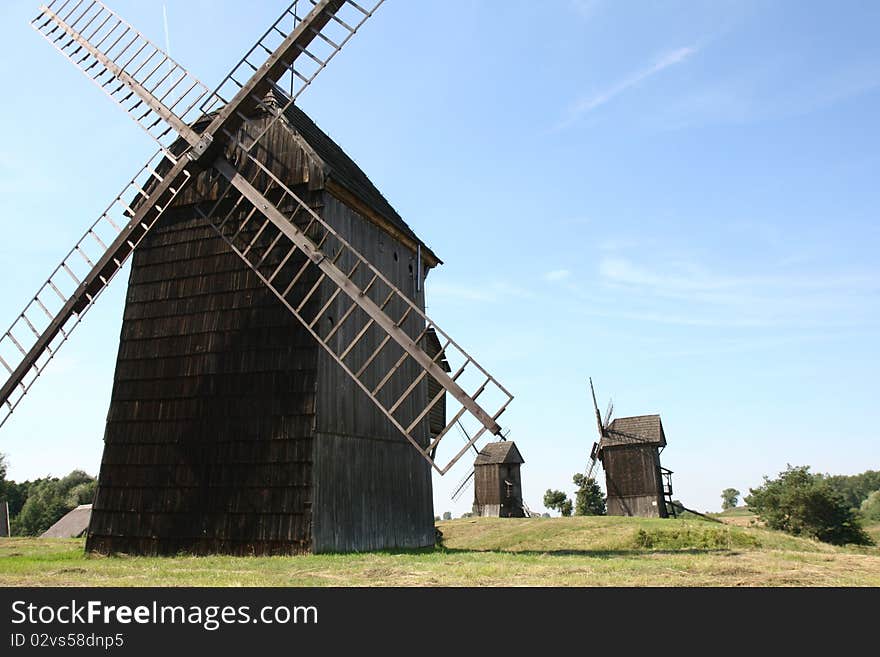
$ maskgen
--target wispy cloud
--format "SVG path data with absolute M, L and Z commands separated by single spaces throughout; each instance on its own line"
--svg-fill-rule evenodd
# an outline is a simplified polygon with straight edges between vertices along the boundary
M 805 62 L 788 54 L 772 59 L 762 59 L 760 64 L 727 73 L 719 72 L 716 79 L 656 108 L 650 120 L 664 129 L 678 130 L 697 125 L 735 124 L 742 125 L 764 121 L 771 121 L 809 114 L 858 97 L 880 87 L 880 62 L 875 59 L 837 64 L 829 66 L 828 62 Z
M 880 291 L 880 277 L 875 273 L 840 273 L 820 275 L 755 275 L 743 276 L 719 275 L 693 263 L 673 263 L 666 272 L 662 273 L 636 265 L 626 258 L 608 257 L 600 261 L 599 274 L 605 281 L 617 284 L 649 288 L 656 292 L 685 293 L 745 289 L 775 289 L 821 291 L 848 290 L 852 292 L 867 293 Z
M 595 14 L 599 8 L 602 0 L 570 0 L 569 4 L 573 11 L 583 19 L 591 19 Z
M 550 282 L 555 282 L 562 281 L 568 279 L 571 275 L 571 271 L 566 269 L 559 269 L 546 272 L 543 276 L 543 280 Z
M 613 290 L 625 312 L 619 316 L 653 322 L 714 326 L 772 326 L 793 325 L 829 328 L 838 328 L 876 322 L 878 318 L 873 310 L 880 287 L 880 272 L 863 270 L 733 274 L 719 273 L 711 268 L 693 262 L 679 261 L 662 263 L 653 267 L 635 263 L 627 258 L 617 256 L 601 258 L 598 267 L 599 281 L 609 290 Z
M 439 282 L 426 284 L 428 296 L 433 299 L 441 298 L 459 301 L 476 302 L 498 302 L 508 299 L 532 299 L 535 295 L 531 291 L 513 284 L 501 281 L 494 281 L 483 283 L 470 284 Z
M 608 103 L 621 94 L 645 81 L 649 78 L 671 67 L 684 62 L 698 52 L 698 47 L 690 46 L 676 49 L 665 53 L 656 58 L 649 66 L 633 72 L 599 93 L 583 97 L 568 109 L 567 116 L 557 127 L 558 130 L 569 126 L 585 114 L 595 110 Z

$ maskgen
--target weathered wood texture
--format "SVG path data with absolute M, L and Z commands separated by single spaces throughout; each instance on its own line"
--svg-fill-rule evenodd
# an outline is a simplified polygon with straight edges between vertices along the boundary
M 291 553 L 308 550 L 311 542 L 311 477 L 317 353 L 312 339 L 260 281 L 202 220 L 187 219 L 190 208 L 173 211 L 146 239 L 134 254 L 98 489 L 87 546 L 91 551 L 169 554 L 180 551 L 249 554 Z
M 475 492 L 474 513 L 479 516 L 490 517 L 524 517 L 520 469 L 519 464 L 502 464 L 500 465 L 483 465 L 475 466 L 474 482 Z
M 481 450 L 474 464 L 474 498 L 473 511 L 475 515 L 485 517 L 525 517 L 523 505 L 520 467 L 524 460 L 512 440 L 488 444 Z
M 433 545 L 434 535 L 430 469 L 422 458 L 258 278 L 197 214 L 189 204 L 217 198 L 217 177 L 205 171 L 134 252 L 98 488 L 86 549 L 108 553 L 168 554 L 177 552 L 251 554 L 285 554 L 309 551 L 340 551 Z M 268 135 L 266 144 L 277 157 L 271 168 L 423 309 L 423 293 L 415 294 L 415 254 L 403 243 L 321 188 L 329 165 L 317 162 L 310 145 L 279 122 Z M 414 372 L 408 362 L 380 393 L 398 396 Z M 424 400 L 429 381 L 423 380 L 398 410 L 411 415 Z M 360 341 L 353 362 L 373 351 L 385 335 L 373 330 Z M 302 298 L 317 280 L 317 268 L 311 266 L 289 294 Z M 333 292 L 324 284 L 302 312 L 313 317 Z M 295 257 L 283 269 L 277 280 L 291 280 L 304 261 Z M 396 346 L 377 358 L 376 369 L 393 365 Z M 414 338 L 424 327 L 412 316 L 402 325 Z M 428 417 L 415 429 L 423 444 L 428 439 Z M 353 331 L 343 324 L 336 339 L 351 341 Z M 326 336 L 333 320 L 325 319 L 317 332 Z M 388 308 L 393 318 L 403 309 Z
M 659 449 L 656 445 L 635 443 L 603 447 L 602 454 L 603 467 L 606 475 L 607 511 L 609 515 L 652 517 L 666 517 L 667 513 L 663 497 L 662 482 L 660 471 Z
M 318 382 L 316 402 L 314 540 L 315 551 L 344 551 L 433 545 L 435 540 L 430 466 L 360 389 L 356 388 L 338 364 L 323 349 L 318 356 Z M 323 217 L 420 308 L 424 308 L 423 291 L 416 293 L 416 255 L 396 239 L 387 234 L 331 195 L 325 194 Z M 378 394 L 388 404 L 401 397 L 421 369 L 409 357 Z M 365 373 L 369 387 L 376 386 L 404 353 L 398 346 L 388 343 Z M 394 415 L 406 426 L 426 404 L 428 383 L 426 378 L 405 399 Z M 385 335 L 377 329 L 369 331 L 345 360 L 355 371 L 370 357 Z M 334 333 L 338 351 L 354 339 L 365 319 L 357 310 Z M 351 305 L 350 301 L 338 296 L 320 333 L 324 335 Z M 424 322 L 412 313 L 401 326 L 414 339 L 424 328 Z M 429 419 L 425 418 L 414 432 L 423 446 L 427 444 Z M 386 310 L 394 320 L 403 315 L 404 309 L 392 303 Z M 321 288 L 322 306 L 336 289 L 326 283 Z M 353 263 L 339 262 L 345 272 Z

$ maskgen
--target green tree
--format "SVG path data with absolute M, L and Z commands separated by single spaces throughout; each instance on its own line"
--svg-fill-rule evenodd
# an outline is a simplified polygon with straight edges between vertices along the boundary
M 596 515 L 606 515 L 606 506 L 604 497 L 601 489 L 595 479 L 591 477 L 587 477 L 581 473 L 576 473 L 573 477 L 573 482 L 578 488 L 575 495 L 574 510 L 574 514 L 579 516 Z
M 573 507 L 571 500 L 567 497 L 565 493 L 561 491 L 548 489 L 545 493 L 543 500 L 544 505 L 546 508 L 558 510 L 563 517 L 571 516 Z
M 5 483 L 5 489 L 4 494 L 9 506 L 10 518 L 13 518 L 19 514 L 26 501 L 30 491 L 33 488 L 43 480 L 39 480 L 19 482 L 8 480 Z
M 871 540 L 862 527 L 855 513 L 832 487 L 825 478 L 811 473 L 809 466 L 789 467 L 776 478 L 772 480 L 765 476 L 763 485 L 750 491 L 750 495 L 745 498 L 747 504 L 768 527 L 796 535 L 810 537 L 833 544 L 871 544 Z
M 442 516 L 443 520 L 451 520 L 452 518 L 452 513 L 448 511 L 446 512 L 444 512 Z
M 858 508 L 870 494 L 880 488 L 880 471 L 869 470 L 855 475 L 838 475 L 826 476 L 831 487 L 844 498 L 845 502 L 852 508 Z
M 741 494 L 737 489 L 731 488 L 726 488 L 721 492 L 722 504 L 722 509 L 727 510 L 735 508 L 738 504 L 738 500 Z
M 880 490 L 877 490 L 872 493 L 862 502 L 860 510 L 863 518 L 869 521 L 876 521 L 880 522 Z
M 64 515 L 78 505 L 92 502 L 97 483 L 95 479 L 81 470 L 75 470 L 62 479 L 46 478 L 32 482 L 28 486 L 26 498 L 19 513 L 13 519 L 12 525 L 13 534 L 34 536 L 41 534 Z

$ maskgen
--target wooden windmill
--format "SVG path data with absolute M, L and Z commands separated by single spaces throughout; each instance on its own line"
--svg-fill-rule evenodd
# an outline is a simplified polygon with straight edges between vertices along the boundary
M 661 466 L 659 456 L 666 443 L 665 435 L 659 415 L 650 415 L 612 419 L 613 404 L 609 403 L 604 419 L 600 413 L 591 378 L 590 384 L 599 437 L 599 441 L 593 444 L 587 474 L 588 478 L 593 477 L 597 462 L 601 462 L 606 476 L 607 507 L 608 515 L 667 517 L 672 506 L 671 471 Z
M 32 25 L 120 105 L 160 144 L 157 152 L 89 228 L 0 339 L 0 365 L 9 374 L 0 391 L 1 426 L 125 262 L 134 255 L 101 470 L 86 548 L 102 552 L 163 553 L 179 552 L 281 553 L 429 545 L 434 539 L 430 468 L 444 474 L 487 433 L 501 435 L 500 418 L 513 396 L 424 313 L 423 277 L 439 262 L 348 156 L 297 107 L 296 100 L 382 3 L 366 7 L 351 0 L 311 0 L 305 17 L 289 6 L 213 92 L 103 4 L 92 0 L 55 0 L 42 8 Z M 471 437 L 440 460 L 441 440 L 461 422 Z
M 452 501 L 458 501 L 472 486 L 474 490 L 472 513 L 477 516 L 506 517 L 533 517 L 533 513 L 523 499 L 520 466 L 525 462 L 514 442 L 506 439 L 510 431 L 506 431 L 501 441 L 484 445 L 482 449 L 471 446 L 476 456 L 473 467 L 459 482 L 451 496 Z M 466 442 L 470 442 L 470 437 L 461 425 L 459 430 Z

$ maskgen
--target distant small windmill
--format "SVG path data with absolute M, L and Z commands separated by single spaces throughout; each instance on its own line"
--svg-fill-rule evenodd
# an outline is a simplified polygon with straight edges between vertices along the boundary
M 610 401 L 604 417 L 600 414 L 592 379 L 590 385 L 599 436 L 599 441 L 593 444 L 586 474 L 587 478 L 593 478 L 597 462 L 601 461 L 606 477 L 607 506 L 609 515 L 667 517 L 670 513 L 675 514 L 675 508 L 672 502 L 671 471 L 660 466 L 659 454 L 667 443 L 659 415 L 649 415 L 612 419 L 614 405 Z
M 451 496 L 452 501 L 457 501 L 470 488 L 473 483 L 476 468 L 472 468 L 459 483 Z M 460 433 L 466 442 L 470 444 L 476 455 L 479 456 L 480 452 L 473 443 L 471 445 L 471 438 L 469 434 L 462 424 L 458 421 L 457 425 Z M 501 441 L 506 441 L 511 430 L 506 429 L 501 437 Z

